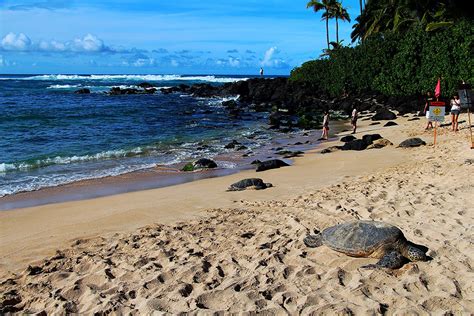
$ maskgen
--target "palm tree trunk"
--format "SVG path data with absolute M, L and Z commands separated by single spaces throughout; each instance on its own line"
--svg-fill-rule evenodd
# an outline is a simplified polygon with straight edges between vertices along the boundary
M 329 31 L 328 20 L 329 22 L 328 14 L 327 14 L 326 19 L 326 24 L 327 40 L 327 46 L 328 50 L 330 49 L 329 42 L 330 42 L 329 35 Z M 327 12 L 328 13 L 328 9 L 326 7 L 326 14 Z
M 360 5 L 360 9 L 361 15 L 363 10 L 362 0 L 359 0 Z
M 338 18 L 336 15 L 336 43 L 339 44 L 338 29 Z

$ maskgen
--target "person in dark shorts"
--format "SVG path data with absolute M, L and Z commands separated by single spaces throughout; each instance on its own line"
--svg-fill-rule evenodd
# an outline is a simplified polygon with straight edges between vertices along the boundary
M 428 130 L 429 128 L 433 128 L 433 124 L 431 120 L 428 118 L 430 117 L 429 108 L 430 104 L 434 99 L 432 96 L 430 91 L 428 91 L 425 99 L 425 103 L 424 112 L 428 121 L 425 130 Z
M 450 103 L 451 107 L 451 114 L 452 130 L 454 131 L 458 131 L 458 119 L 461 109 L 461 103 L 458 95 L 456 93 Z
M 328 139 L 329 125 L 329 111 L 325 111 L 324 113 L 323 122 L 323 130 L 322 134 L 321 139 L 326 140 Z

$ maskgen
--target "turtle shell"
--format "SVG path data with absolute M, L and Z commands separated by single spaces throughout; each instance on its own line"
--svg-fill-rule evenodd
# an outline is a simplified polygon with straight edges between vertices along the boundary
M 355 221 L 341 224 L 327 228 L 322 233 L 323 243 L 332 249 L 354 257 L 382 257 L 389 249 L 398 250 L 399 243 L 406 240 L 401 230 L 395 226 L 383 222 L 371 221 Z
M 261 187 L 265 187 L 265 185 L 262 179 L 258 178 L 247 178 L 249 179 L 244 179 L 237 182 L 231 185 L 233 187 L 244 189 L 251 186 Z

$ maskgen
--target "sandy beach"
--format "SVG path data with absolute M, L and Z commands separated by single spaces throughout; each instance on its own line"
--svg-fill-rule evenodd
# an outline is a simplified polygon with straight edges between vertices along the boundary
M 362 119 L 356 136 L 377 133 L 395 144 L 384 148 L 321 154 L 323 147 L 307 152 L 290 166 L 256 174 L 254 170 L 162 188 L 128 193 L 87 200 L 60 203 L 0 212 L 1 311 L 64 313 L 147 313 L 158 312 L 176 314 L 181 312 L 224 313 L 255 312 L 271 314 L 329 314 L 357 315 L 378 314 L 403 315 L 445 314 L 468 315 L 474 312 L 473 236 L 474 212 L 474 151 L 470 147 L 468 123 L 460 123 L 460 132 L 454 133 L 447 126 L 438 130 L 437 146 L 433 147 L 433 133 L 424 131 L 424 119 L 411 121 L 412 115 L 397 118 L 397 126 L 370 125 L 371 121 Z M 398 226 L 409 240 L 428 247 L 432 261 L 408 263 L 398 270 L 362 269 L 363 264 L 376 263 L 377 259 L 348 257 L 325 246 L 313 249 L 305 246 L 302 240 L 308 233 L 347 221 L 360 219 L 384 221 Z M 230 184 L 248 177 L 259 177 L 275 186 L 267 189 L 225 192 Z M 407 149 L 396 147 L 400 142 L 411 137 L 419 137 L 428 142 L 426 146 Z M 342 144 L 337 141 L 325 143 L 326 147 Z M 462 114 L 459 119 L 467 121 L 467 114 Z

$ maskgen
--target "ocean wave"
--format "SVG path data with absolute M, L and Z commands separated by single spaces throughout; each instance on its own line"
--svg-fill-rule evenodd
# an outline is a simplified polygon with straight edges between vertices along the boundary
M 13 163 L 0 163 L 0 173 L 5 173 L 15 171 L 25 171 L 55 165 L 64 165 L 74 163 L 111 159 L 130 157 L 135 157 L 140 155 L 144 155 L 153 151 L 152 148 L 146 148 L 138 147 L 131 150 L 114 150 L 102 152 L 90 155 L 74 156 L 63 156 L 49 157 L 32 161 Z
M 99 179 L 111 176 L 117 176 L 128 173 L 152 168 L 158 166 L 155 164 L 136 164 L 138 165 L 118 166 L 112 169 L 102 170 L 94 170 L 93 172 L 84 174 L 83 173 L 69 174 L 58 174 L 51 176 L 46 176 L 32 177 L 26 182 L 20 181 L 19 183 L 11 184 L 4 186 L 0 186 L 0 197 L 17 193 L 35 191 L 43 188 L 54 187 L 80 181 L 95 179 Z
M 37 75 L 23 78 L 20 80 L 101 80 L 105 81 L 116 80 L 143 81 L 200 81 L 222 83 L 233 82 L 243 80 L 248 80 L 248 78 L 217 77 L 212 75 L 204 76 L 192 76 L 170 75 Z
M 57 84 L 59 85 L 51 85 L 46 88 L 49 89 L 64 89 L 77 88 L 81 86 L 80 84 L 75 85 L 71 85 L 65 84 L 66 85 L 61 85 Z

